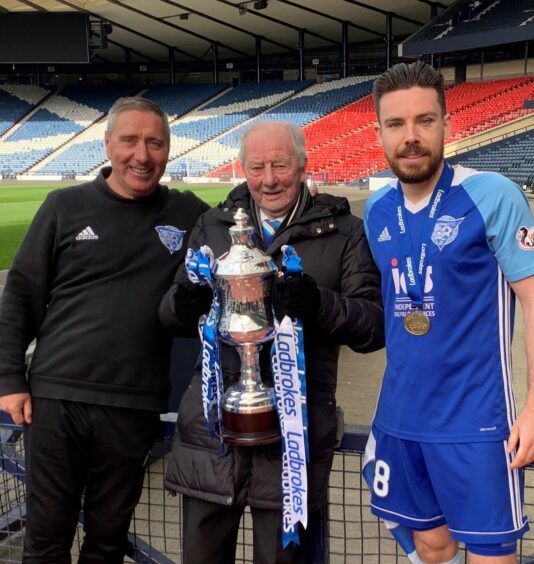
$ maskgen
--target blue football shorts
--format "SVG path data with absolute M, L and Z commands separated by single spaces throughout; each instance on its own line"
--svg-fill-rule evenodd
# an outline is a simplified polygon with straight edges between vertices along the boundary
M 508 466 L 515 453 L 508 454 L 506 441 L 462 443 L 423 443 L 395 438 L 373 427 L 366 450 L 366 461 L 374 462 L 374 472 L 372 482 L 371 507 L 373 513 L 381 518 L 408 526 L 412 529 L 427 530 L 446 524 L 455 540 L 471 544 L 504 544 L 511 543 L 522 536 L 528 529 L 528 521 L 523 512 L 523 470 L 510 470 Z

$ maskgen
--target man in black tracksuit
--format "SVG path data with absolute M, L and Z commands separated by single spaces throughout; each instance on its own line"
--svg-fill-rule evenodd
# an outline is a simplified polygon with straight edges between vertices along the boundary
M 372 259 L 361 220 L 351 215 L 347 199 L 323 194 L 312 198 L 303 184 L 306 162 L 303 134 L 297 127 L 277 122 L 263 122 L 250 129 L 242 141 L 241 161 L 247 181 L 233 190 L 226 202 L 202 215 L 188 242 L 195 250 L 205 243 L 219 258 L 231 244 L 228 228 L 234 224 L 233 214 L 242 207 L 250 217 L 266 251 L 280 267 L 282 245 L 291 244 L 301 258 L 305 275 L 274 283 L 273 304 L 278 320 L 286 314 L 304 321 L 304 333 L 310 461 L 308 465 L 308 509 L 312 512 L 324 507 L 336 439 L 336 389 L 339 346 L 346 345 L 357 352 L 370 352 L 384 346 L 383 317 L 379 274 Z M 222 453 L 218 439 L 210 439 L 203 419 L 200 367 L 196 368 L 193 380 L 180 405 L 176 435 L 166 477 L 166 488 L 183 494 L 183 518 L 184 564 L 229 564 L 234 562 L 239 521 L 246 505 L 251 507 L 254 531 L 254 563 L 304 563 L 309 546 L 305 530 L 300 531 L 301 544 L 282 549 L 281 538 L 282 513 L 281 462 L 280 444 L 261 446 L 226 446 Z M 206 311 L 205 290 L 188 282 L 182 265 L 171 288 L 162 301 L 159 314 L 164 323 L 185 336 L 198 319 L 202 304 Z M 221 364 L 225 389 L 240 378 L 240 361 L 236 349 L 221 342 Z M 263 381 L 272 384 L 269 356 L 270 346 L 265 345 L 259 355 Z M 264 219 L 280 219 L 281 224 L 270 244 L 265 244 L 268 234 L 261 240 Z
M 112 167 L 103 169 L 95 181 L 50 193 L 37 213 L 16 256 L 8 276 L 0 308 L 0 408 L 11 415 L 16 424 L 24 423 L 27 485 L 27 517 L 23 557 L 24 563 L 59 564 L 70 562 L 70 551 L 84 490 L 84 524 L 85 536 L 79 559 L 83 563 L 122 563 L 132 513 L 141 493 L 146 460 L 156 433 L 160 412 L 166 411 L 170 385 L 168 378 L 170 338 L 157 319 L 157 306 L 184 257 L 190 230 L 208 206 L 190 192 L 180 193 L 158 184 L 167 164 L 170 138 L 167 118 L 160 108 L 145 98 L 119 98 L 109 112 L 105 143 Z M 26 347 L 36 337 L 36 346 L 28 376 L 24 362 Z

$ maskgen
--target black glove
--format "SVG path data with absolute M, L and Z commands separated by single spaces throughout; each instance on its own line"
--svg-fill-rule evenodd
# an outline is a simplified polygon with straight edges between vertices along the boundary
M 179 324 L 184 325 L 194 324 L 198 322 L 199 317 L 209 311 L 213 297 L 212 291 L 209 286 L 203 286 L 194 284 L 186 278 L 178 284 L 175 295 L 175 314 Z
M 282 305 L 285 314 L 292 318 L 297 318 L 306 323 L 312 321 L 316 318 L 319 311 L 321 300 L 321 296 L 320 291 L 314 279 L 306 273 L 292 276 L 287 278 L 283 277 L 277 278 L 275 284 L 275 290 L 280 298 Z

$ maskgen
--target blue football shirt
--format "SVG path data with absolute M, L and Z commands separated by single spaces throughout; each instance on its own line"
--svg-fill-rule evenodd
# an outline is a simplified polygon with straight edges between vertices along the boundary
M 432 229 L 424 275 L 423 310 L 431 325 L 430 331 L 424 336 L 414 336 L 404 328 L 403 318 L 411 309 L 412 299 L 408 296 L 396 209 L 397 182 L 385 186 L 367 201 L 365 211 L 365 228 L 375 260 L 381 272 L 386 321 L 387 364 L 374 420 L 375 425 L 384 432 L 403 439 L 433 442 L 495 441 L 506 438 L 516 416 L 511 379 L 511 343 L 515 299 L 509 283 L 534 275 L 534 221 L 527 199 L 517 185 L 497 173 L 481 172 L 458 166 L 453 168 L 452 182 Z M 416 259 L 428 212 L 426 208 L 404 212 Z

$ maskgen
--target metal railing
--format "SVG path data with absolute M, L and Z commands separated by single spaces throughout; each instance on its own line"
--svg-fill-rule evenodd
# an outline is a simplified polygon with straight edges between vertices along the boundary
M 383 525 L 370 511 L 370 496 L 362 476 L 363 453 L 368 431 L 367 427 L 349 427 L 345 431 L 343 441 L 335 456 L 330 481 L 328 507 L 318 519 L 309 523 L 315 542 L 313 564 L 389 564 L 406 563 L 407 559 Z M 126 561 L 156 564 L 181 563 L 181 498 L 164 492 L 163 481 L 166 469 L 166 456 L 170 447 L 169 424 L 166 424 L 167 435 L 155 444 L 141 499 L 136 509 L 130 531 L 130 547 Z M 5 564 L 20 563 L 25 518 L 24 455 L 21 428 L 8 423 L 0 418 L 0 563 Z M 252 563 L 252 526 L 250 514 L 245 512 L 239 536 L 236 563 Z M 521 564 L 534 563 L 534 533 L 530 532 L 519 542 Z M 526 473 L 525 510 L 534 516 L 534 468 L 528 467 Z M 83 533 L 81 524 L 73 548 L 73 558 L 77 554 Z

